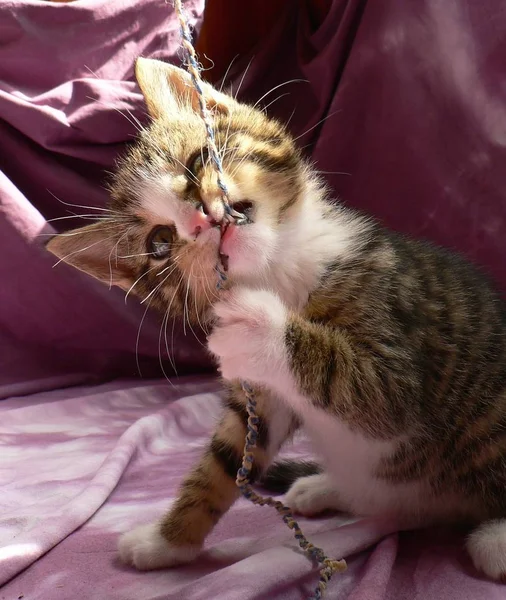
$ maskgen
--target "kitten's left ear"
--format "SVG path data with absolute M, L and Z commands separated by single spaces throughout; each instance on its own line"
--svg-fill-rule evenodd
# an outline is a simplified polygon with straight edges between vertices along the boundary
M 132 268 L 127 259 L 121 257 L 121 252 L 118 248 L 118 238 L 122 234 L 102 222 L 97 223 L 54 236 L 46 244 L 46 249 L 57 257 L 63 262 L 67 263 L 109 285 L 116 285 L 128 291 L 134 280 Z
M 160 118 L 165 114 L 183 109 L 189 109 L 194 112 L 199 112 L 199 99 L 188 71 L 158 60 L 144 58 L 140 57 L 136 60 L 135 73 L 137 81 L 145 98 L 150 115 L 154 118 Z M 207 82 L 202 83 L 208 109 L 221 114 L 228 114 L 237 103 L 233 98 L 218 91 Z

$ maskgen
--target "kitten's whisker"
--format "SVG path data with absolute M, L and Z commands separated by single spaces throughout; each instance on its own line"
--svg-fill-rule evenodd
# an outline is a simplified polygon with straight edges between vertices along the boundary
M 256 108 L 262 101 L 264 99 L 270 94 L 274 91 L 286 85 L 293 83 L 298 83 L 300 82 L 305 83 L 309 83 L 309 81 L 304 79 L 292 79 L 277 85 L 272 88 L 262 96 L 261 97 L 253 106 L 253 108 Z
M 56 237 L 54 236 L 63 237 L 67 237 L 78 236 L 82 235 L 82 232 L 78 231 L 77 232 L 73 231 L 69 231 L 71 232 L 61 233 L 57 233 L 53 232 L 49 233 L 40 233 L 35 236 L 36 237 Z M 110 228 L 105 228 L 101 229 L 96 229 L 95 232 L 105 232 L 110 231 Z
M 225 73 L 222 79 L 221 86 L 220 84 L 219 91 L 222 92 L 223 88 L 230 70 L 234 62 L 239 56 L 239 54 L 236 54 L 232 59 L 228 67 L 227 68 Z
M 64 201 L 57 196 L 50 190 L 46 188 L 46 191 L 52 196 L 59 202 L 64 205 L 75 208 L 81 208 L 85 209 L 101 211 L 110 213 L 114 212 L 108 208 L 92 206 L 75 204 L 69 203 Z
M 237 153 L 238 155 L 240 149 L 237 147 L 233 149 L 234 151 L 231 155 L 230 159 L 228 160 L 232 163 L 235 163 L 237 159 Z M 244 159 L 245 159 L 251 156 L 252 152 L 253 151 L 250 151 L 244 155 L 240 160 L 241 163 Z
M 179 265 L 174 263 L 167 267 L 161 272 L 157 273 L 156 276 L 159 277 L 163 274 L 167 273 L 167 277 L 173 274 L 179 267 Z M 167 272 L 168 270 L 168 274 Z
M 200 182 L 194 175 L 188 167 L 181 161 L 175 157 L 171 158 L 176 161 L 179 165 L 183 167 L 188 174 L 193 183 L 199 187 L 200 187 Z M 202 153 L 202 148 L 201 151 Z
M 143 304 L 157 292 L 158 290 L 167 280 L 170 277 L 171 273 L 169 273 L 150 293 L 143 299 L 142 299 L 140 303 Z
M 264 112 L 267 112 L 267 109 L 282 98 L 291 94 L 288 92 L 280 95 L 270 102 L 267 105 L 263 106 L 261 110 Z
M 285 128 L 288 130 L 289 125 L 296 111 L 296 107 L 294 107 L 290 116 L 286 122 L 285 124 Z
M 238 152 L 239 148 L 234 146 L 229 148 L 227 147 L 223 149 L 223 153 L 222 157 L 223 159 L 229 155 L 230 154 L 234 153 L 236 154 Z
M 109 216 L 109 215 L 98 214 L 88 215 L 84 215 L 77 213 L 73 211 L 67 210 L 67 211 L 71 217 L 87 219 L 88 220 L 102 220 L 110 217 Z
M 92 76 L 93 75 L 96 79 L 100 79 L 100 78 L 97 73 L 92 70 L 89 66 L 85 65 L 84 64 L 84 68 L 88 70 Z
M 293 139 L 294 142 L 305 136 L 305 135 L 313 130 L 328 119 L 329 118 L 336 115 L 337 113 L 341 112 L 341 110 L 337 110 L 332 113 L 331 113 L 320 120 L 318 122 L 301 134 Z
M 212 305 L 212 302 L 207 292 L 207 288 L 210 286 L 209 281 L 207 277 L 201 277 L 204 282 L 202 288 L 204 294 L 209 304 Z M 197 309 L 197 319 L 200 326 L 207 337 L 208 334 L 208 330 L 202 323 L 200 319 L 199 311 Z M 203 268 L 204 267 L 200 266 L 201 275 L 203 275 Z M 195 304 L 197 305 L 196 289 L 195 291 Z
M 227 129 L 225 137 L 225 140 L 222 146 L 223 147 L 219 149 L 220 155 L 220 159 L 223 161 L 225 157 L 228 150 L 228 146 L 230 139 L 230 129 L 232 121 L 230 118 L 228 121 Z
M 137 134 L 138 134 L 142 133 L 144 129 L 140 123 L 136 118 L 134 122 L 134 120 L 122 112 L 122 110 L 116 107 L 108 106 L 104 103 L 100 102 L 101 103 L 108 108 L 113 108 L 113 110 L 125 118 L 134 128 L 137 132 Z M 130 113 L 128 114 L 131 114 L 129 110 L 125 109 Z M 137 137 L 135 134 L 133 137 Z M 95 99 L 98 103 L 99 101 Z
M 151 300 L 146 306 L 142 317 L 139 326 L 136 339 L 135 352 L 136 360 L 136 364 L 140 378 L 142 374 L 140 366 L 139 355 L 139 345 L 141 332 L 144 321 L 149 308 L 151 303 Z
M 109 289 L 111 289 L 113 285 L 113 272 L 111 260 L 112 254 L 114 251 L 116 255 L 116 268 L 118 265 L 118 258 L 117 249 L 121 241 L 124 237 L 128 236 L 132 228 L 133 227 L 129 227 L 126 232 L 119 237 L 116 243 L 111 250 L 109 254 L 108 260 L 110 275 Z
M 174 369 L 177 375 L 177 370 L 175 364 L 174 336 L 174 331 L 175 327 L 176 319 L 172 318 L 172 333 L 171 337 L 172 341 L 171 343 L 172 349 L 172 355 L 173 359 Z M 170 314 L 170 310 L 175 298 L 178 291 L 183 278 L 181 276 L 172 296 L 172 297 L 167 309 L 167 313 Z M 168 348 L 167 331 L 165 326 L 165 338 L 166 348 L 168 356 L 171 356 Z
M 205 279 L 205 283 L 204 292 L 209 303 L 209 305 L 213 305 L 213 300 L 217 300 L 218 296 L 215 285 L 211 286 L 211 282 L 209 278 L 207 276 Z M 210 293 L 211 297 L 209 295 Z
M 122 112 L 122 110 L 110 104 L 104 102 L 96 98 L 87 95 L 87 99 L 98 103 L 102 105 L 106 108 L 110 110 L 111 109 L 118 113 L 126 119 L 135 129 L 138 133 L 142 133 L 144 129 L 142 125 L 130 112 L 128 108 L 126 109 L 133 118 L 131 118 Z
M 170 315 L 170 311 L 171 307 L 176 295 L 178 287 L 174 293 L 166 311 L 167 318 L 164 329 L 164 334 L 166 351 L 172 366 L 177 376 L 177 370 L 175 360 L 174 351 L 174 347 L 172 347 L 172 356 L 169 350 L 168 346 L 167 331 L 168 319 Z M 175 320 L 176 319 L 172 318 L 174 326 Z
M 143 127 L 139 120 L 133 115 L 129 109 L 126 109 L 130 115 L 138 124 L 141 129 L 143 129 Z M 85 64 L 85 68 L 97 79 L 101 79 L 100 78 L 91 68 L 86 65 Z M 97 102 L 101 102 L 101 101 L 95 98 L 89 98 Z M 113 106 L 108 106 L 104 103 L 102 102 L 104 104 L 107 108 L 111 108 Z M 146 111 L 143 112 L 144 116 L 148 116 L 146 112 Z
M 140 253 L 128 255 L 119 255 L 118 258 L 121 259 L 135 258 L 140 257 L 147 256 L 151 256 L 152 254 L 151 252 L 148 252 L 144 253 Z
M 183 305 L 183 333 L 186 338 L 186 321 L 187 317 L 186 313 L 187 307 L 187 298 L 189 286 L 189 279 L 187 279 L 187 293 L 186 293 Z
M 164 327 L 165 321 L 167 317 L 168 313 L 166 311 L 161 323 L 160 327 L 158 343 L 158 353 L 159 363 L 160 367 L 165 379 L 174 387 L 174 385 L 168 376 L 165 370 L 162 357 L 162 338 Z M 172 363 L 169 355 L 168 357 L 170 362 Z
M 235 93 L 234 98 L 236 100 L 239 93 L 243 84 L 245 78 L 250 68 L 254 58 L 254 56 L 252 56 L 242 76 L 237 89 Z
M 193 300 L 195 308 L 196 320 L 201 330 L 205 333 L 207 333 L 206 332 L 201 322 L 198 308 L 198 304 L 197 291 L 195 287 L 192 289 L 193 293 L 194 300 Z
M 204 161 L 204 146 L 202 146 L 200 150 L 202 165 L 206 167 L 211 163 L 211 158 L 209 153 L 208 152 Z
M 187 278 L 186 287 L 186 292 L 184 301 L 183 306 L 183 332 L 186 337 L 186 323 L 187 323 L 195 338 L 200 342 L 200 341 L 196 335 L 191 324 L 190 317 L 190 310 L 188 302 L 191 276 L 191 271 L 190 274 Z
M 163 334 L 165 350 L 170 363 L 173 370 L 177 376 L 177 371 L 175 362 L 174 357 L 170 354 L 168 346 L 167 331 L 167 327 L 170 316 L 168 309 L 165 313 L 165 318 L 163 324 Z
M 127 302 L 127 300 L 130 293 L 131 293 L 138 282 L 151 272 L 159 266 L 155 265 L 143 273 L 140 277 L 137 278 L 127 291 L 125 297 L 125 305 Z
M 336 172 L 325 171 L 315 170 L 316 173 L 320 175 L 342 175 L 351 176 L 351 173 L 347 172 Z
M 235 166 L 234 170 L 232 172 L 232 177 L 234 177 L 237 172 L 239 168 L 245 161 L 249 160 L 252 155 L 253 155 L 254 151 L 252 150 L 243 156 L 240 160 Z
M 188 324 L 195 338 L 199 344 L 203 347 L 205 347 L 197 335 L 192 326 L 190 316 L 190 312 L 188 302 L 189 293 L 192 275 L 194 263 L 194 260 L 190 269 L 190 273 L 187 282 L 187 287 L 186 298 L 185 302 L 188 306 L 187 316 L 188 318 Z M 194 307 L 198 319 L 198 312 L 196 302 Z
M 176 319 L 173 319 L 172 322 L 171 339 L 171 343 L 172 353 L 174 357 L 175 355 L 174 342 L 174 337 L 175 329 Z
M 157 274 L 157 277 L 163 275 L 165 272 L 173 267 L 179 266 L 179 264 L 178 264 L 183 257 L 187 254 L 188 254 L 189 250 L 185 249 L 182 249 L 184 250 L 177 255 L 176 255 L 171 258 L 171 263 L 161 271 Z
M 101 239 L 89 245 L 88 246 L 72 252 L 63 257 L 62 257 L 54 264 L 52 268 L 54 268 L 60 264 L 60 263 L 64 262 L 70 257 L 90 249 L 91 248 L 105 241 L 107 241 L 113 238 L 115 236 L 111 236 L 105 239 Z
M 144 126 L 143 125 L 131 111 L 129 108 L 126 108 L 122 110 L 126 110 L 128 114 L 134 122 L 138 125 L 139 129 L 139 133 L 140 132 L 144 130 Z
M 69 215 L 58 217 L 46 220 L 46 223 L 50 223 L 63 220 L 73 219 L 80 218 L 86 220 L 91 220 L 107 222 L 112 221 L 117 221 L 112 219 L 108 216 L 92 214 L 86 214 L 80 215 L 72 214 Z
M 173 294 L 171 302 L 169 306 L 171 305 L 177 294 L 182 283 L 184 278 L 184 274 L 182 272 L 181 275 L 175 288 L 174 294 Z M 184 326 L 184 304 L 183 306 L 183 328 Z M 174 348 L 172 345 L 172 347 L 174 353 Z

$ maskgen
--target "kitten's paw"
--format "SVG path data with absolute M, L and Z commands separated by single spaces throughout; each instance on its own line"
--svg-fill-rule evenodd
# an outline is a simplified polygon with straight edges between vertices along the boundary
M 304 477 L 296 480 L 287 493 L 284 502 L 288 506 L 296 513 L 306 516 L 314 516 L 326 510 L 343 510 L 339 503 L 339 498 L 333 482 L 325 473 Z
M 217 319 L 216 325 L 208 338 L 208 349 L 219 359 L 221 375 L 226 379 L 243 379 L 257 383 L 267 383 L 272 375 L 283 366 L 285 359 L 285 348 L 284 337 L 287 314 L 287 309 L 278 296 L 268 291 L 237 288 L 224 293 L 223 297 L 214 307 L 214 312 Z
M 140 526 L 129 532 L 122 535 L 119 541 L 118 547 L 120 558 L 124 563 L 135 567 L 140 570 L 152 570 L 166 568 L 192 561 L 200 553 L 200 547 L 190 546 L 173 546 L 166 541 L 161 534 L 158 522 L 146 525 Z
M 467 544 L 467 549 L 471 557 L 476 568 L 492 579 L 497 580 L 506 580 L 506 520 L 497 520 L 485 523 L 476 529 L 469 537 Z

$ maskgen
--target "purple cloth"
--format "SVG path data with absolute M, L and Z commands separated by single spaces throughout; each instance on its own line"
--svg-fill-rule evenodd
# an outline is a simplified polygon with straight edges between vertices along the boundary
M 141 573 L 120 565 L 115 554 L 118 535 L 129 528 L 160 516 L 175 496 L 180 480 L 199 456 L 219 413 L 219 401 L 214 380 L 195 377 L 181 380 L 169 388 L 164 381 L 143 382 L 126 381 L 40 393 L 27 398 L 14 398 L 0 402 L 0 437 L 4 442 L 0 472 L 2 493 L 0 499 L 0 584 L 19 573 L 0 589 L 0 597 L 11 600 L 23 596 L 28 600 L 253 600 L 306 600 L 318 580 L 317 571 L 298 549 L 291 533 L 272 509 L 255 507 L 241 498 L 206 542 L 205 552 L 195 564 L 166 571 Z M 298 520 L 307 536 L 331 555 L 348 557 L 349 570 L 333 577 L 326 598 L 356 600 L 448 600 L 505 599 L 504 586 L 477 579 L 463 550 L 463 538 L 439 531 L 396 534 L 393 524 L 376 520 L 351 521 L 334 515 L 318 519 Z M 288 457 L 307 456 L 311 447 L 300 436 L 283 452 Z M 364 550 L 380 541 L 370 552 Z M 44 556 L 22 571 L 46 551 Z
M 58 231 L 87 222 L 71 217 L 75 214 L 94 214 L 101 212 L 77 206 L 102 207 L 106 201 L 105 179 L 119 153 L 136 132 L 135 119 L 145 120 L 142 97 L 133 80 L 133 61 L 138 54 L 176 60 L 180 34 L 171 7 L 161 0 L 126 3 L 121 1 L 84 0 L 77 3 L 59 4 L 36 1 L 4 2 L 0 8 L 0 199 L 2 214 L 0 218 L 2 302 L 0 316 L 0 397 L 121 375 L 133 378 L 137 373 L 137 358 L 144 376 L 160 376 L 159 355 L 165 355 L 164 343 L 160 343 L 158 317 L 149 314 L 140 325 L 145 310 L 131 296 L 126 307 L 123 292 L 108 289 L 62 263 L 53 269 L 55 261 L 41 246 L 51 229 L 45 219 L 61 218 L 52 224 Z M 201 345 L 182 340 L 182 333 L 176 328 L 174 346 L 180 374 L 207 364 Z M 203 9 L 203 0 L 185 2 L 193 23 Z M 169 340 L 172 336 L 172 324 L 168 324 Z
M 135 119 L 145 119 L 142 99 L 132 79 L 132 59 L 139 54 L 175 60 L 178 38 L 173 14 L 163 0 L 133 2 L 86 0 L 68 4 L 21 0 L 4 2 L 0 9 L 0 177 L 1 233 L 0 398 L 0 468 L 0 597 L 48 600 L 257 599 L 303 599 L 313 588 L 317 576 L 275 513 L 239 501 L 208 540 L 206 553 L 197 564 L 163 572 L 141 574 L 118 565 L 115 550 L 118 533 L 160 514 L 174 496 L 180 479 L 196 458 L 218 413 L 218 384 L 204 378 L 174 380 L 175 389 L 163 380 L 135 381 L 138 357 L 144 375 L 159 376 L 159 321 L 151 314 L 144 320 L 137 354 L 136 337 L 144 308 L 84 276 L 55 262 L 39 247 L 48 219 L 91 211 L 62 204 L 102 207 L 104 174 L 135 131 Z M 327 178 L 344 202 L 367 210 L 391 226 L 456 248 L 483 265 L 506 291 L 502 246 L 506 225 L 504 150 L 506 143 L 506 91 L 501 81 L 506 65 L 506 14 L 500 0 L 450 2 L 446 0 L 334 0 L 329 15 L 316 31 L 300 2 L 258 47 L 240 96 L 255 101 L 273 86 L 295 77 L 309 80 L 276 91 L 265 103 L 288 90 L 269 110 L 286 120 L 295 109 L 289 125 L 300 138 L 323 171 L 348 173 Z M 333 578 L 326 598 L 351 600 L 506 599 L 506 587 L 480 579 L 463 550 L 463 536 L 443 530 L 394 534 L 392 524 L 373 521 L 350 523 L 335 517 L 300 522 L 308 536 L 331 554 L 348 556 L 350 571 Z M 207 365 L 200 345 L 176 332 L 175 351 L 180 371 L 200 370 Z M 300 437 L 287 453 L 308 456 L 310 446 Z M 186 2 L 197 18 L 203 1 Z M 80 221 L 68 219 L 53 223 L 60 230 Z M 97 380 L 124 378 L 100 385 Z
M 197 565 L 160 573 L 140 574 L 119 565 L 115 557 L 117 535 L 128 528 L 159 516 L 175 495 L 178 483 L 197 458 L 219 413 L 219 401 L 215 381 L 195 378 L 189 381 L 180 380 L 173 389 L 163 382 L 143 383 L 125 382 L 41 393 L 30 398 L 7 400 L 0 404 L 0 435 L 13 439 L 2 458 L 2 496 L 0 510 L 3 520 L 0 541 L 0 584 L 19 572 L 62 539 L 67 538 L 40 560 L 1 589 L 6 598 L 17 598 L 22 593 L 26 599 L 90 598 L 94 600 L 232 598 L 274 598 L 281 588 L 288 592 L 294 583 L 293 573 L 297 573 L 300 585 L 311 588 L 311 563 L 296 551 L 290 532 L 272 509 L 255 509 L 246 501 L 240 501 L 208 540 L 208 550 Z M 337 553 L 361 550 L 389 530 L 388 524 L 356 525 L 342 535 L 332 536 L 340 523 L 335 518 L 305 523 L 308 534 Z M 297 449 L 307 455 L 307 444 L 300 440 Z M 233 589 L 226 595 L 224 590 L 233 583 Z M 351 582 L 348 574 L 341 583 Z M 84 523 L 78 532 L 68 536 Z

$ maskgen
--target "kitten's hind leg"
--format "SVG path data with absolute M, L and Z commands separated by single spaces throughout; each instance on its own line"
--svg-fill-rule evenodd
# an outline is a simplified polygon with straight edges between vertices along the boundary
M 335 482 L 325 473 L 320 473 L 298 479 L 291 487 L 285 497 L 285 503 L 295 512 L 304 516 L 313 516 L 328 510 L 334 510 L 341 511 L 345 510 L 336 488 Z
M 241 464 L 246 431 L 247 415 L 245 408 L 245 399 L 239 385 L 231 391 L 224 415 L 216 430 L 207 450 L 199 462 L 183 483 L 173 507 L 161 521 L 136 528 L 122 536 L 119 543 L 119 551 L 122 561 L 141 570 L 164 568 L 191 561 L 199 554 L 205 539 L 221 517 L 240 495 L 235 483 L 236 473 Z M 292 413 L 284 404 L 269 397 L 267 393 L 257 389 L 255 396 L 257 403 L 257 414 L 260 420 L 257 447 L 254 451 L 254 469 L 259 476 L 266 469 L 286 438 L 297 425 Z
M 506 519 L 499 519 L 486 522 L 479 526 L 476 530 L 471 533 L 467 542 L 467 549 L 471 557 L 476 568 L 491 578 L 497 580 L 506 580 Z

